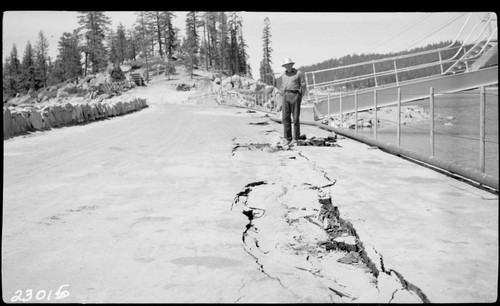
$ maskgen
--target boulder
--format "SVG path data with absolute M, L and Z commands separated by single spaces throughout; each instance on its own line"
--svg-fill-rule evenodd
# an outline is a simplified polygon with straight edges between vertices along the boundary
M 121 65 L 120 68 L 123 73 L 125 73 L 131 70 L 132 69 L 131 65 Z
M 42 101 L 45 96 L 46 96 L 46 91 L 42 91 L 38 93 L 37 97 L 38 101 Z
M 29 115 L 29 119 L 33 129 L 38 130 L 42 130 L 44 126 L 43 125 L 43 120 L 41 115 L 36 109 L 32 108 L 30 113 Z
M 112 96 L 112 95 L 107 93 L 103 93 L 103 94 L 98 95 L 98 99 L 102 100 L 111 98 Z
M 13 124 L 11 116 L 11 112 L 9 108 L 8 107 L 4 107 L 3 114 L 3 128 L 4 138 L 9 137 L 13 135 L 13 128 L 12 126 Z
M 261 91 L 265 88 L 266 84 L 261 82 L 256 82 L 252 84 L 251 84 L 249 88 L 252 91 Z
M 65 89 L 62 88 L 58 90 L 57 93 L 57 98 L 64 98 L 69 97 L 69 93 L 63 90 Z
M 117 109 L 117 113 L 120 115 L 122 115 L 126 112 L 124 112 L 124 107 L 122 102 L 120 101 L 119 100 L 116 104 Z
M 44 128 L 48 128 L 52 127 L 59 126 L 59 124 L 53 114 L 52 109 L 50 106 L 47 106 L 42 109 L 42 117 L 44 125 Z
M 70 94 L 74 94 L 77 93 L 78 89 L 76 84 L 72 83 L 69 83 L 67 84 L 60 89 Z
M 86 83 L 91 82 L 89 81 L 95 78 L 95 75 L 88 75 L 84 77 L 82 81 L 82 83 Z
M 232 84 L 232 79 L 228 77 L 228 78 L 223 79 L 221 83 L 222 89 L 225 90 L 232 90 L 234 86 L 233 82 Z
M 76 116 L 76 121 L 79 123 L 84 122 L 84 118 L 83 113 L 82 106 L 83 105 L 79 104 L 75 106 Z
M 27 129 L 29 131 L 33 131 L 34 129 L 32 124 L 29 118 L 31 114 L 32 109 L 30 108 L 24 108 L 20 109 L 21 114 L 24 119 L 26 123 Z
M 13 123 L 12 128 L 13 126 L 13 134 L 18 134 L 23 133 L 28 131 L 28 123 L 26 119 L 20 111 L 14 110 L 11 114 L 12 121 Z
M 15 105 L 30 104 L 32 99 L 31 98 L 29 95 L 23 95 L 16 99 L 15 104 Z
M 233 89 L 234 88 L 238 89 L 242 87 L 242 82 L 241 77 L 237 75 L 233 75 L 232 77 L 231 75 L 231 81 L 233 85 Z

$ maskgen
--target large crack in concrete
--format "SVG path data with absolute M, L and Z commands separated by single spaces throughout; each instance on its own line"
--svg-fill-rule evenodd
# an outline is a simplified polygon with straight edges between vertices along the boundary
M 325 179 L 327 183 L 321 185 L 304 182 L 300 188 L 316 191 L 317 208 L 313 208 L 313 213 L 307 208 L 298 209 L 292 206 L 288 206 L 286 202 L 280 204 L 287 210 L 282 218 L 290 228 L 300 226 L 304 227 L 303 221 L 320 229 L 326 234 L 326 238 L 312 245 L 310 240 L 301 240 L 303 232 L 293 231 L 300 234 L 293 237 L 294 241 L 285 247 L 279 243 L 275 243 L 274 248 L 265 247 L 261 245 L 262 238 L 272 233 L 261 231 L 256 221 L 266 216 L 266 209 L 249 203 L 250 196 L 256 189 L 269 185 L 278 186 L 281 182 L 271 182 L 267 180 L 261 180 L 249 183 L 241 191 L 237 193 L 231 205 L 231 210 L 236 206 L 240 206 L 243 214 L 249 219 L 242 234 L 243 247 L 248 254 L 253 257 L 261 272 L 270 278 L 277 281 L 281 286 L 297 296 L 294 292 L 295 288 L 289 288 L 280 278 L 277 271 L 283 264 L 263 257 L 276 256 L 287 256 L 286 252 L 306 257 L 306 261 L 310 263 L 310 267 L 295 265 L 295 269 L 306 272 L 318 279 L 329 283 L 323 286 L 335 295 L 324 297 L 336 302 L 355 302 L 363 300 L 359 293 L 351 293 L 348 285 L 343 284 L 342 276 L 329 274 L 323 271 L 328 269 L 317 264 L 326 254 L 335 253 L 337 258 L 336 262 L 340 264 L 355 266 L 359 271 L 366 270 L 374 277 L 373 283 L 380 295 L 388 286 L 381 284 L 382 280 L 381 274 L 388 276 L 383 280 L 385 285 L 389 281 L 392 285 L 391 290 L 383 302 L 393 302 L 397 295 L 404 293 L 409 297 L 416 296 L 415 302 L 430 302 L 420 288 L 406 280 L 402 274 L 393 269 L 387 269 L 384 264 L 382 255 L 374 249 L 370 257 L 352 223 L 342 217 L 338 205 L 334 205 L 329 191 L 336 181 L 328 177 L 327 173 L 306 157 L 302 152 L 293 150 L 297 153 L 297 157 L 301 158 Z M 232 150 L 232 157 L 238 148 L 245 148 L 251 151 L 266 151 L 270 153 L 274 153 L 284 149 L 278 146 L 272 146 L 268 143 L 246 144 L 237 143 Z M 290 190 L 282 186 L 282 193 L 278 198 L 283 198 Z M 379 263 L 372 261 L 373 254 L 377 254 Z
M 248 205 L 248 198 L 253 190 L 252 186 L 261 186 L 262 181 L 247 184 L 243 190 L 237 194 L 231 207 L 242 205 L 242 213 L 249 219 L 242 234 L 242 240 L 244 249 L 255 261 L 258 266 L 260 271 L 268 277 L 276 281 L 284 288 L 299 298 L 301 297 L 294 293 L 294 289 L 284 284 L 276 272 L 272 272 L 278 267 L 271 267 L 272 261 L 266 260 L 265 256 L 272 252 L 259 244 L 260 235 L 266 235 L 266 232 L 261 232 L 258 226 L 255 222 L 256 219 L 264 217 L 266 211 L 260 208 L 254 207 Z M 311 261 L 311 257 L 316 255 L 315 245 L 301 244 L 301 236 L 295 236 L 296 244 L 279 247 L 289 250 L 300 256 L 306 255 L 306 261 Z M 327 288 L 337 296 L 341 298 L 353 299 L 352 295 L 347 292 L 345 287 L 339 284 L 335 285 L 330 284 Z M 330 279 L 325 275 L 321 275 L 321 270 L 309 267 L 294 266 L 294 268 L 305 272 L 317 278 L 321 278 L 336 283 L 335 279 Z M 299 221 L 291 216 L 288 212 L 283 218 L 289 226 Z M 307 214 L 302 218 L 311 218 L 317 216 L 314 214 Z M 330 297 L 332 302 L 337 302 L 341 301 Z M 280 265 L 284 264 L 278 261 Z

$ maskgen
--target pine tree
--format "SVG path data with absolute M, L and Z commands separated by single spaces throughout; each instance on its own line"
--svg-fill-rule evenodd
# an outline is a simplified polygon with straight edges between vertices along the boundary
M 106 32 L 110 23 L 110 19 L 101 11 L 88 11 L 84 12 L 79 12 L 78 21 L 80 25 L 79 30 L 84 32 L 84 37 L 83 50 L 85 54 L 85 73 L 86 75 L 89 65 L 93 74 L 107 69 L 107 62 L 106 49 L 104 45 L 105 35 Z
M 149 80 L 149 62 L 148 57 L 149 50 L 148 45 L 151 40 L 151 34 L 148 28 L 146 20 L 146 16 L 145 12 L 141 11 L 137 13 L 136 31 L 139 35 L 138 39 L 139 45 L 139 50 L 138 48 L 139 53 L 142 53 L 145 58 L 146 62 L 146 69 L 145 74 L 146 82 L 150 81 Z
M 11 52 L 8 58 L 6 58 L 5 63 L 3 67 L 3 88 L 4 96 L 12 97 L 16 95 L 16 93 L 20 92 L 20 86 L 22 77 L 21 70 L 21 63 L 19 59 L 16 45 L 14 44 L 12 48 Z
M 219 36 L 217 32 L 217 12 L 205 12 L 205 21 L 207 25 L 207 43 L 208 51 L 207 49 L 209 64 L 209 66 L 216 69 L 221 69 L 220 56 L 218 51 L 219 49 Z
M 219 12 L 219 35 L 220 33 L 219 46 L 220 68 L 223 71 L 227 71 L 230 66 L 229 51 L 228 44 L 229 46 L 228 37 L 227 15 L 223 12 Z
M 247 46 L 243 38 L 243 35 L 241 27 L 239 30 L 239 43 L 238 47 L 239 57 L 239 62 L 238 62 L 240 74 L 246 76 L 251 76 L 251 71 L 247 68 L 249 68 L 248 62 L 247 64 L 248 59 L 248 55 L 246 51 Z
M 35 56 L 33 48 L 29 40 L 26 45 L 25 50 L 21 63 L 21 73 L 22 77 L 21 82 L 21 88 L 23 92 L 30 90 L 37 90 L 37 80 L 35 74 L 36 65 L 35 64 Z
M 43 87 L 47 87 L 48 71 L 48 66 L 47 62 L 48 58 L 48 52 L 49 44 L 42 30 L 39 33 L 39 39 L 35 47 L 36 53 L 37 70 L 41 73 L 41 77 L 43 85 Z
M 116 35 L 114 31 L 110 29 L 107 34 L 107 38 L 108 52 L 108 60 L 109 62 L 114 64 L 119 62 L 119 57 L 117 53 L 116 39 Z
M 116 54 L 118 62 L 122 65 L 125 60 L 127 55 L 128 44 L 128 41 L 126 37 L 126 31 L 124 26 L 120 23 L 119 24 L 116 33 L 115 42 Z
M 7 96 L 14 96 L 21 91 L 21 81 L 22 77 L 21 68 L 21 62 L 17 53 L 17 48 L 15 44 L 14 44 L 10 53 L 9 57 L 5 61 L 5 65 L 3 68 L 3 89 Z
M 230 38 L 229 53 L 229 58 L 230 68 L 231 74 L 235 74 L 239 75 L 241 66 L 240 65 L 240 56 L 238 40 L 238 34 L 242 25 L 241 19 L 236 12 L 231 12 L 229 15 L 229 20 L 228 22 Z
M 159 11 L 145 11 L 144 13 L 145 23 L 148 31 L 150 35 L 149 35 L 152 46 L 152 52 L 154 52 L 155 46 L 158 46 L 158 53 L 161 58 L 163 58 L 163 44 L 164 46 L 163 37 L 164 37 L 163 32 L 164 25 L 165 19 L 164 13 Z
M 79 45 L 79 41 L 78 34 L 77 30 L 74 30 L 73 33 L 64 32 L 59 41 L 58 46 L 58 54 L 53 69 L 52 76 L 55 82 L 59 81 L 59 82 L 76 78 L 83 75 L 83 71 L 81 63 L 81 48 Z
M 165 18 L 164 39 L 166 47 L 166 52 L 168 60 L 172 59 L 172 58 L 174 51 L 177 47 L 176 31 L 175 30 L 172 23 L 172 19 L 176 17 L 174 13 L 171 11 L 165 11 L 164 14 Z
M 209 56 L 208 43 L 207 34 L 208 36 L 207 29 L 207 22 L 206 13 L 204 13 L 201 17 L 199 21 L 201 26 L 203 30 L 203 37 L 202 44 L 200 48 L 200 55 L 203 56 L 205 64 L 205 69 L 208 70 L 209 68 Z
M 186 16 L 186 39 L 184 44 L 185 46 L 185 51 L 192 57 L 191 60 L 193 65 L 197 65 L 197 61 L 196 57 L 198 53 L 199 49 L 199 37 L 197 31 L 197 18 L 196 11 L 189 11 Z
M 125 54 L 125 59 L 136 60 L 139 52 L 140 46 L 140 36 L 137 32 L 136 29 L 129 29 L 127 32 L 127 42 L 128 42 Z
M 263 40 L 263 58 L 260 64 L 260 77 L 263 82 L 267 84 L 274 85 L 274 73 L 270 65 L 272 62 L 271 58 L 271 54 L 273 50 L 271 46 L 271 42 L 270 37 L 271 39 L 270 26 L 270 21 L 267 16 L 264 20 L 264 26 L 262 38 Z

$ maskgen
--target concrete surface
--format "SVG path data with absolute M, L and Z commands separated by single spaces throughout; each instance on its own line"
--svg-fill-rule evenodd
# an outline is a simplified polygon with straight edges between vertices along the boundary
M 373 257 L 380 257 L 386 270 L 392 269 L 402 274 L 407 281 L 419 287 L 433 303 L 496 302 L 498 295 L 498 195 L 480 189 L 430 169 L 352 140 L 346 139 L 339 141 L 343 148 L 327 154 L 319 148 L 302 147 L 303 154 L 314 161 L 337 181 L 332 194 L 332 198 L 346 218 L 352 222 L 366 248 L 373 248 Z
M 4 302 L 118 303 L 122 302 L 189 303 L 365 302 L 376 303 L 399 302 L 493 302 L 497 300 L 498 270 L 498 196 L 395 156 L 345 138 L 337 140 L 340 147 L 292 147 L 289 151 L 280 147 L 282 127 L 259 113 L 207 103 L 196 105 L 186 100 L 190 92 L 175 92 L 160 79 L 132 93 L 148 101 L 149 108 L 123 117 L 37 133 L 4 141 L 4 177 L 2 241 L 2 295 Z M 338 263 L 346 252 L 328 251 L 318 245 L 327 237 L 315 220 L 319 191 L 330 194 L 342 217 L 352 224 L 365 250 L 380 272 L 376 277 L 362 261 L 353 265 Z M 303 126 L 303 131 L 308 137 L 331 135 L 314 127 Z M 244 200 L 234 201 L 249 183 L 266 182 L 251 188 Z M 249 222 L 248 209 L 262 214 Z

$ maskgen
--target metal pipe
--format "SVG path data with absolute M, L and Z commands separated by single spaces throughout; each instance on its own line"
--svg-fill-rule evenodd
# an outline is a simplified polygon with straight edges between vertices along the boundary
M 339 129 L 332 126 L 328 126 L 314 121 L 301 121 L 301 124 L 312 125 L 327 130 L 364 143 L 371 146 L 375 146 L 388 153 L 398 156 L 408 157 L 419 162 L 430 165 L 436 168 L 444 170 L 454 175 L 465 178 L 496 190 L 497 192 L 499 189 L 499 181 L 498 177 L 483 173 L 469 167 L 465 167 L 456 163 L 444 160 L 431 156 L 430 157 L 424 154 L 396 146 L 390 143 L 386 143 L 358 134 L 353 133 L 352 131 Z M 281 119 L 270 117 L 269 118 L 273 121 L 280 123 L 282 123 Z
M 375 83 L 375 87 L 379 86 L 377 84 L 376 70 L 375 67 L 375 62 L 372 62 L 373 70 L 373 74 Z
M 485 87 L 481 85 L 480 92 L 480 168 L 483 173 L 485 172 L 485 117 L 486 113 L 485 108 L 486 110 L 485 103 Z
M 430 141 L 431 157 L 435 155 L 434 144 L 434 135 L 435 137 L 434 128 L 434 88 L 432 87 L 430 87 Z

